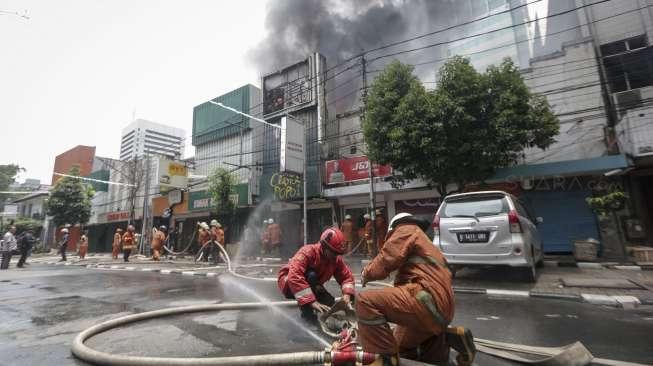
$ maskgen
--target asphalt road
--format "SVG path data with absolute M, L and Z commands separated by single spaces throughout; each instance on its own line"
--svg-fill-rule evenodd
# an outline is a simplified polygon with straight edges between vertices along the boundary
M 0 365 L 84 365 L 70 354 L 70 343 L 78 332 L 96 323 L 122 315 L 168 307 L 207 303 L 257 301 L 240 286 L 244 285 L 270 300 L 282 300 L 274 284 L 232 279 L 229 275 L 213 278 L 197 277 L 141 272 L 103 270 L 33 264 L 27 270 L 0 271 Z M 579 340 L 597 357 L 653 364 L 653 351 L 650 338 L 653 333 L 653 309 L 649 307 L 627 310 L 563 301 L 536 299 L 511 299 L 489 298 L 484 295 L 458 294 L 455 323 L 470 327 L 477 337 L 495 340 L 542 346 L 559 346 Z M 149 321 L 110 331 L 91 339 L 88 344 L 99 350 L 137 355 L 181 357 L 186 356 L 200 357 L 224 355 L 243 355 L 314 350 L 322 348 L 319 341 L 307 335 L 305 331 L 271 310 L 192 314 Z M 476 361 L 477 365 L 502 365 L 511 364 L 481 354 Z M 294 309 L 280 310 L 299 321 L 298 312 Z

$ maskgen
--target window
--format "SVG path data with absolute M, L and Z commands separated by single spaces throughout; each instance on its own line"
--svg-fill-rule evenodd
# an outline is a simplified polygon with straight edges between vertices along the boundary
M 613 93 L 620 92 L 643 87 L 653 85 L 653 48 L 649 47 L 645 35 L 636 37 L 607 44 L 601 46 L 601 51 L 603 55 L 603 62 L 605 67 L 607 80 Z
M 444 206 L 440 211 L 441 217 L 445 218 L 452 217 L 472 217 L 493 216 L 509 212 L 509 207 L 506 198 L 502 196 L 486 196 L 482 197 L 474 196 L 469 196 L 464 198 L 445 201 Z

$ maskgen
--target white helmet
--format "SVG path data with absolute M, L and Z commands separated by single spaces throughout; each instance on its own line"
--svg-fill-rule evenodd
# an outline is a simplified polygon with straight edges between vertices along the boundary
M 371 218 L 370 214 L 367 214 L 367 213 L 363 215 L 363 218 L 367 220 L 367 219 L 371 219 Z
M 218 226 L 218 228 L 220 224 L 219 223 L 217 220 L 213 219 L 212 221 L 211 219 L 210 226 Z
M 351 215 L 347 214 L 346 216 L 345 214 L 345 220 L 351 220 L 352 216 L 351 218 Z
M 388 231 L 392 231 L 398 222 L 402 219 L 410 217 L 413 217 L 413 215 L 409 213 L 401 212 L 403 213 L 396 214 L 391 220 L 389 224 L 389 228 Z
M 264 221 L 263 219 L 263 224 L 268 224 L 269 223 L 267 219 L 265 219 Z
M 274 222 L 274 221 L 271 217 L 268 221 L 269 224 L 273 224 Z
M 60 232 L 64 233 L 68 233 L 69 232 L 68 228 L 64 228 L 60 230 L 62 231 Z
M 210 229 L 209 228 L 209 225 L 205 222 L 201 222 L 200 225 L 200 227 L 206 230 Z

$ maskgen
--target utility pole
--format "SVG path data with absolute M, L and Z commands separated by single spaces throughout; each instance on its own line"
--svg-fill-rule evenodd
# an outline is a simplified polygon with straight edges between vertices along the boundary
M 148 230 L 149 226 L 149 206 L 148 202 L 150 187 L 150 156 L 145 156 L 145 177 L 146 175 L 145 182 L 144 195 L 143 202 L 142 223 L 141 242 L 142 254 L 149 256 L 149 251 L 146 247 Z
M 374 245 L 377 243 L 377 237 L 375 221 L 376 217 L 375 212 L 376 210 L 374 184 L 374 173 L 371 159 L 368 154 L 368 157 L 369 189 L 370 215 L 372 222 L 372 238 Z M 367 83 L 366 64 L 365 55 L 362 53 L 361 60 L 362 77 L 361 104 L 361 110 L 360 117 L 361 125 L 365 115 L 367 96 Z

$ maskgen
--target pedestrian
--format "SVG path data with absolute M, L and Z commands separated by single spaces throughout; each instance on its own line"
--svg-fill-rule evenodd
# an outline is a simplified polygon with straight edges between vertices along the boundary
M 384 244 L 386 235 L 387 234 L 388 226 L 386 219 L 383 213 L 379 208 L 375 212 L 375 223 L 377 242 L 377 253 L 380 252 Z
M 158 230 L 155 228 L 152 229 L 152 238 L 151 242 L 152 256 L 152 261 L 160 261 L 161 251 L 165 243 L 166 239 L 166 233 L 167 229 L 165 225 L 161 225 Z
M 200 247 L 199 251 L 202 251 L 203 261 L 208 262 L 209 246 L 209 242 L 211 241 L 210 228 L 206 222 L 200 222 L 198 230 L 198 242 Z
M 85 259 L 85 257 L 88 251 L 88 232 L 89 231 L 85 230 L 80 238 L 79 247 L 79 256 L 81 260 Z
M 373 258 L 375 254 L 373 238 L 373 223 L 369 214 L 364 214 L 363 219 L 364 217 L 363 233 L 366 244 L 367 251 L 367 255 L 369 258 Z
M 65 261 L 67 260 L 66 256 L 66 252 L 68 244 L 69 238 L 69 228 L 65 227 L 61 229 L 61 237 L 59 247 L 59 253 L 61 256 L 60 263 L 61 261 Z
M 341 226 L 341 230 L 343 233 L 348 254 L 352 250 L 352 246 L 354 241 L 354 232 L 355 230 L 351 215 L 347 214 Z
M 383 362 L 377 365 L 397 364 L 399 357 L 430 363 L 448 362 L 449 356 L 449 346 L 454 347 L 462 356 L 463 364 L 471 365 L 475 354 L 472 333 L 463 327 L 448 327 L 453 318 L 455 305 L 450 272 L 445 258 L 438 248 L 434 246 L 424 232 L 429 224 L 407 213 L 400 213 L 391 220 L 386 243 L 380 253 L 363 269 L 362 276 L 363 287 L 369 281 L 384 279 L 393 271 L 397 271 L 393 287 L 375 290 L 369 290 L 359 293 L 356 305 L 359 339 L 364 351 L 382 355 Z M 388 323 L 396 324 L 393 332 Z
M 122 244 L 123 256 L 124 262 L 129 262 L 129 257 L 132 251 L 135 247 L 135 239 L 136 241 L 135 232 L 135 227 L 132 225 L 128 225 L 126 233 L 122 236 Z
M 33 230 L 28 229 L 21 239 L 20 244 L 20 250 L 21 256 L 17 265 L 18 268 L 23 268 L 24 265 L 27 264 L 26 261 L 33 246 L 36 241 L 36 239 L 33 234 Z
M 269 239 L 269 250 L 271 254 L 277 255 L 281 256 L 282 238 L 282 232 L 281 228 L 279 224 L 274 222 L 274 221 L 271 217 L 268 221 L 269 227 L 268 225 Z
M 295 299 L 299 305 L 302 318 L 311 322 L 317 322 L 317 313 L 322 313 L 328 310 L 335 302 L 335 298 L 323 287 L 324 283 L 334 277 L 339 284 L 343 295 L 342 298 L 345 303 L 351 303 L 355 294 L 355 281 L 351 271 L 341 256 L 346 250 L 343 233 L 337 228 L 329 228 L 322 233 L 318 243 L 302 246 L 286 265 L 281 268 L 278 274 L 278 288 L 287 299 Z
M 15 236 L 16 230 L 16 226 L 10 226 L 9 230 L 5 233 L 0 244 L 0 252 L 2 256 L 2 260 L 0 262 L 0 269 L 4 270 L 9 268 L 10 261 L 12 256 L 12 252 L 17 249 L 17 244 Z
M 269 222 L 267 219 L 263 221 L 263 228 L 261 234 L 261 238 L 262 254 L 269 254 L 270 252 L 270 237 L 269 226 Z
M 117 260 L 119 254 L 121 250 L 122 242 L 122 234 L 123 230 L 120 228 L 116 228 L 116 232 L 115 232 L 112 244 L 112 256 L 113 260 Z

